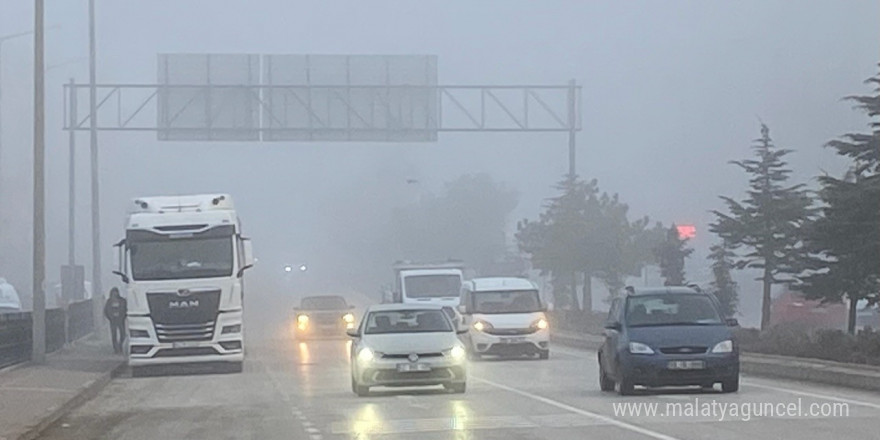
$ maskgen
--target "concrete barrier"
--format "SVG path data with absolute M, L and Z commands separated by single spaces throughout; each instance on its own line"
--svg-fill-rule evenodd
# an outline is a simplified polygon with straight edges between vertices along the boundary
M 741 353 L 741 372 L 752 375 L 805 381 L 866 390 L 880 391 L 880 367 L 852 364 L 821 360 L 750 353 Z M 551 335 L 552 342 L 566 346 L 590 350 L 598 350 L 604 340 L 603 336 L 588 334 L 580 335 L 564 332 L 556 332 Z

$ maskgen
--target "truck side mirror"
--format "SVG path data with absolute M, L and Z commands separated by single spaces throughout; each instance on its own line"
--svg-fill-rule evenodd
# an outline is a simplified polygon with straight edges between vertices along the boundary
M 113 271 L 112 273 L 119 276 L 121 279 L 123 283 L 127 284 L 130 282 L 129 277 L 125 274 L 117 270 L 118 271 Z
M 255 259 L 254 257 L 252 243 L 250 239 L 242 237 L 241 241 L 243 248 L 243 254 L 244 260 L 239 271 L 238 272 L 237 276 L 240 277 L 243 275 L 244 271 L 253 267 L 255 263 Z
M 469 311 L 466 305 L 462 304 L 458 304 L 457 308 L 460 314 L 464 315 L 469 314 Z

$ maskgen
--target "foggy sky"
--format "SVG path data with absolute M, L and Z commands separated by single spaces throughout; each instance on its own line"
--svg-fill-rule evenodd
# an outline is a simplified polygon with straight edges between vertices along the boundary
M 866 131 L 866 118 L 840 98 L 871 91 L 861 81 L 875 74 L 880 53 L 880 3 L 875 1 L 617 2 L 557 1 L 365 1 L 334 2 L 179 0 L 123 1 L 98 0 L 98 82 L 155 82 L 157 52 L 372 54 L 437 54 L 440 84 L 564 84 L 571 78 L 583 85 L 583 130 L 578 135 L 578 174 L 597 179 L 603 191 L 618 192 L 633 216 L 648 215 L 659 221 L 697 224 L 696 252 L 689 262 L 689 276 L 707 280 L 705 251 L 714 239 L 707 231 L 711 209 L 721 208 L 718 194 L 740 196 L 747 178 L 726 161 L 750 156 L 750 141 L 759 135 L 759 119 L 769 125 L 777 145 L 797 150 L 791 159 L 797 181 L 807 181 L 821 171 L 840 172 L 843 163 L 821 145 L 848 131 Z M 429 144 L 159 143 L 153 134 L 101 134 L 102 222 L 106 273 L 114 260 L 109 246 L 121 237 L 127 200 L 139 195 L 229 191 L 235 197 L 248 233 L 258 244 L 258 252 L 271 261 L 314 262 L 315 276 L 333 274 L 343 252 L 325 226 L 339 212 L 323 208 L 354 197 L 360 208 L 407 202 L 465 173 L 486 173 L 520 192 L 520 202 L 513 219 L 536 216 L 544 199 L 554 194 L 552 186 L 567 170 L 567 139 L 565 134 L 442 134 L 439 142 Z M 28 37 L 3 44 L 3 166 L 4 210 L 2 276 L 28 291 L 30 259 L 31 41 Z M 61 84 L 72 76 L 85 83 L 88 64 L 81 62 L 51 70 L 47 75 L 48 279 L 58 280 L 58 266 L 66 261 L 67 137 L 61 127 Z M 47 0 L 47 24 L 62 27 L 47 34 L 47 65 L 87 55 L 86 1 Z M 78 136 L 78 258 L 89 262 L 88 135 Z M 0 0 L 0 36 L 32 28 L 32 1 Z M 744 283 L 741 295 L 749 298 L 757 292 L 757 284 Z M 379 192 L 357 196 L 362 187 L 383 189 Z M 406 185 L 406 178 L 419 179 L 419 185 Z M 756 309 L 744 298 L 744 310 Z

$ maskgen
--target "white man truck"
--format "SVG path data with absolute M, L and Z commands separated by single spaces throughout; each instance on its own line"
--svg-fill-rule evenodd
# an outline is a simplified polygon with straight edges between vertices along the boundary
M 384 302 L 422 304 L 427 303 L 456 308 L 459 304 L 462 284 L 464 277 L 464 266 L 462 262 L 456 261 L 450 261 L 434 263 L 418 263 L 406 261 L 394 263 L 393 268 L 395 278 L 394 285 L 394 290 L 387 295 Z
M 254 263 L 250 240 L 242 236 L 241 225 L 230 196 L 222 194 L 140 198 L 132 201 L 126 224 L 125 238 L 117 244 L 119 260 L 116 272 L 125 284 L 125 295 L 128 303 L 126 352 L 133 374 L 138 375 L 144 368 L 163 364 L 216 362 L 234 372 L 241 372 L 244 358 L 243 319 L 244 272 Z

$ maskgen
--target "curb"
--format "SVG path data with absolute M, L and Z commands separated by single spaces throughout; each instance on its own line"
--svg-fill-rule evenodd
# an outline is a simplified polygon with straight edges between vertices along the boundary
M 874 367 L 811 359 L 749 353 L 742 353 L 740 359 L 740 372 L 758 376 L 796 380 L 871 391 L 880 391 L 880 370 Z M 590 350 L 598 350 L 604 340 L 596 335 L 573 335 L 563 334 L 551 334 L 551 341 L 566 346 Z
M 38 438 L 43 432 L 54 424 L 63 417 L 79 406 L 96 396 L 110 381 L 124 371 L 126 366 L 125 362 L 120 362 L 117 366 L 105 373 L 100 377 L 89 382 L 67 401 L 57 407 L 51 408 L 47 412 L 36 425 L 29 427 L 26 431 L 11 439 L 18 440 L 33 440 Z

